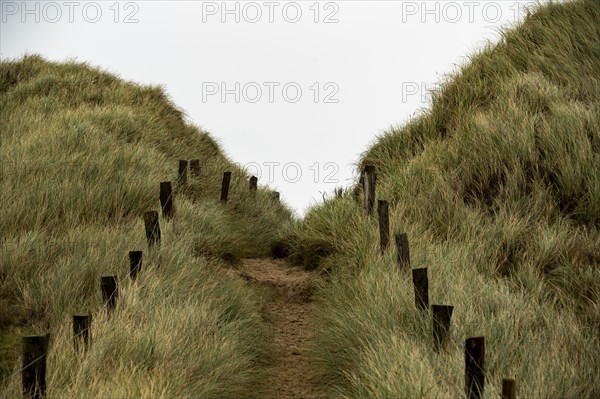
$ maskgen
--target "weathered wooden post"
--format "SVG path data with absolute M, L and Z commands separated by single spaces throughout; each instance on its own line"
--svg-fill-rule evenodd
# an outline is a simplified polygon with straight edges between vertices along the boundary
M 502 382 L 502 399 L 516 399 L 516 381 L 513 379 L 503 379 Z
M 228 172 L 224 172 L 222 181 L 221 194 L 220 201 L 224 203 L 226 203 L 228 199 L 228 195 L 231 177 L 231 172 L 227 171 Z
M 129 253 L 130 267 L 130 277 L 132 281 L 136 281 L 137 275 L 141 269 L 142 265 L 142 251 L 130 251 Z
M 160 200 L 163 217 L 167 218 L 171 218 L 174 213 L 173 199 L 172 192 L 172 186 L 171 182 L 160 182 Z
M 92 316 L 88 314 L 89 315 L 73 315 L 73 338 L 75 351 L 78 351 L 80 347 L 80 343 L 83 339 L 84 346 L 84 350 L 88 349 L 91 342 L 91 336 L 90 331 L 92 319 Z
M 257 181 L 258 181 L 257 177 L 253 176 L 251 176 L 249 180 L 249 190 L 252 192 L 256 192 L 257 190 Z
M 480 399 L 483 397 L 484 389 L 484 381 L 485 377 L 484 370 L 484 362 L 485 342 L 484 337 L 472 337 L 465 340 L 465 387 L 467 399 Z
M 188 160 L 179 160 L 178 175 L 178 183 L 185 185 L 187 182 Z
M 193 159 L 189 161 L 190 175 L 192 177 L 199 177 L 201 173 L 200 163 L 200 159 Z
M 101 286 L 103 301 L 106 304 L 107 310 L 109 314 L 115 309 L 118 296 L 118 291 L 117 276 L 101 276 Z
M 434 349 L 437 351 L 441 350 L 444 347 L 448 334 L 450 328 L 451 318 L 453 310 L 453 306 L 439 305 L 432 305 L 433 321 L 433 327 Z
M 23 353 L 22 368 L 22 389 L 24 398 L 39 399 L 45 397 L 46 391 L 46 363 L 49 340 L 49 332 L 44 335 L 38 336 L 24 336 L 22 339 L 22 349 Z
M 397 252 L 397 263 L 400 270 L 406 271 L 410 270 L 410 258 L 408 238 L 406 233 L 395 233 L 395 241 Z
M 378 203 L 379 228 L 380 234 L 380 245 L 381 253 L 383 254 L 388 246 L 389 240 L 389 206 L 387 201 L 383 200 L 379 200 Z
M 412 269 L 412 273 L 415 295 L 415 303 L 417 307 L 422 310 L 427 310 L 429 305 L 428 290 L 428 281 L 427 268 Z
M 148 211 L 144 213 L 145 230 L 148 243 L 148 245 L 150 248 L 156 244 L 159 244 L 161 236 L 158 214 L 158 211 Z
M 364 204 L 366 213 L 369 217 L 372 214 L 374 205 L 375 193 L 376 176 L 375 169 L 374 165 L 368 164 L 364 167 L 363 187 L 364 197 Z

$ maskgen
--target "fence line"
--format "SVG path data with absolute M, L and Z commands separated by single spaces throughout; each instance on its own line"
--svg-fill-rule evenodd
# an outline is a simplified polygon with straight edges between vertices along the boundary
M 428 280 L 427 268 L 419 268 L 411 269 L 408 238 L 406 233 L 395 233 L 395 239 L 397 254 L 396 258 L 398 266 L 401 270 L 412 272 L 416 308 L 424 314 L 432 313 L 432 330 L 434 351 L 438 352 L 444 349 L 447 340 L 457 343 L 450 334 L 451 320 L 454 307 L 450 305 L 429 305 Z M 486 374 L 484 362 L 485 356 L 485 337 L 469 337 L 464 342 L 465 364 L 465 393 L 469 399 L 479 399 L 483 396 Z M 32 366 L 47 356 L 47 344 L 49 333 L 45 335 L 31 338 L 40 338 L 45 344 L 44 353 L 26 364 L 21 369 L 2 380 L 3 383 L 20 372 L 23 376 L 23 395 L 31 394 L 36 398 L 45 395 L 45 366 L 31 370 Z M 73 315 L 73 338 L 76 351 L 82 337 L 86 350 L 91 344 L 91 315 Z M 104 304 L 109 315 L 116 309 L 118 296 L 118 283 L 117 276 L 102 276 L 100 285 Z M 375 193 L 376 173 L 373 165 L 366 165 L 362 178 L 365 196 L 364 200 L 365 212 L 368 217 L 372 214 L 375 201 Z M 389 246 L 389 203 L 384 200 L 378 200 L 379 229 L 380 233 L 380 248 L 382 255 Z M 157 211 L 146 211 L 144 215 L 145 230 L 149 248 L 159 245 L 161 236 Z M 170 182 L 162 182 L 160 186 L 160 200 L 163 216 L 169 218 L 173 217 L 172 187 Z M 191 177 L 200 176 L 200 167 L 199 160 L 179 160 L 178 184 L 186 185 L 189 165 Z M 129 251 L 130 266 L 129 273 L 131 280 L 135 282 L 142 265 L 142 251 Z M 516 394 L 516 384 L 514 379 L 502 379 L 502 398 L 514 399 Z M 231 171 L 226 171 L 223 175 L 220 202 L 227 203 L 231 176 Z M 257 191 L 257 178 L 252 176 L 249 182 L 249 190 L 253 192 Z M 279 200 L 279 192 L 271 192 L 274 199 Z M 25 378 L 33 373 L 35 379 Z M 91 242 L 73 242 L 81 245 Z M 37 392 L 38 383 L 42 384 Z
M 410 265 L 409 246 L 408 238 L 406 233 L 395 233 L 396 251 L 396 261 L 400 270 L 407 271 L 412 270 L 412 277 L 414 288 L 415 304 L 418 310 L 427 315 L 431 312 L 432 324 L 433 350 L 437 352 L 442 350 L 447 340 L 454 341 L 450 334 L 451 318 L 454 307 L 450 305 L 429 305 L 428 280 L 427 267 L 411 269 Z M 485 356 L 485 337 L 468 337 L 464 342 L 465 370 L 465 394 L 468 399 L 479 399 L 483 397 L 486 375 L 484 360 Z M 375 167 L 371 164 L 366 164 L 361 174 L 361 182 L 363 189 L 365 214 L 368 218 L 371 214 L 373 205 L 375 201 L 375 188 L 376 176 Z M 378 199 L 378 206 L 380 241 L 380 250 L 383 255 L 388 245 L 389 235 L 389 206 L 386 200 Z M 516 399 L 516 385 L 514 379 L 502 379 L 501 399 Z
M 49 333 L 42 336 L 23 337 L 24 342 L 32 341 L 31 345 L 24 345 L 23 362 L 35 350 L 42 350 L 44 353 L 36 357 L 5 378 L 0 382 L 3 384 L 21 372 L 23 393 L 25 397 L 41 398 L 45 396 L 46 389 L 45 380 Z M 79 350 L 80 340 L 84 341 L 84 348 L 87 352 L 92 342 L 91 331 L 92 314 L 72 316 L 73 330 L 73 343 L 75 351 Z M 119 288 L 116 275 L 100 277 L 100 287 L 104 305 L 109 316 L 113 313 L 117 305 Z M 147 211 L 143 215 L 146 237 L 150 248 L 159 244 L 161 236 L 158 215 L 158 211 Z M 173 191 L 171 182 L 161 182 L 159 199 L 163 216 L 168 219 L 174 217 Z M 188 165 L 192 178 L 200 176 L 201 172 L 199 159 L 189 160 L 179 160 L 177 184 L 185 185 L 187 181 Z M 142 264 L 142 250 L 129 251 L 129 275 L 132 282 L 136 280 L 141 270 Z M 105 242 L 104 240 L 67 241 L 57 238 L 53 240 L 44 239 L 45 243 L 51 242 L 60 245 L 59 249 L 64 249 L 65 245 L 80 245 Z M 231 171 L 224 172 L 221 190 L 221 202 L 227 202 L 231 175 Z M 0 244 L 4 246 L 10 244 L 26 246 L 35 246 L 37 242 L 14 242 L 3 239 Z M 256 193 L 257 187 L 257 177 L 251 176 L 249 190 Z M 43 345 L 43 349 L 33 345 L 34 341 L 40 341 Z M 273 192 L 273 197 L 279 200 L 279 192 Z M 43 366 L 38 367 L 40 360 L 44 361 Z M 5 171 L 0 166 L 0 174 Z

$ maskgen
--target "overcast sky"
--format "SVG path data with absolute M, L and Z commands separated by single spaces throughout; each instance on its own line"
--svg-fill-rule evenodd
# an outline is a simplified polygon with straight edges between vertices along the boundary
M 357 158 L 379 134 L 391 126 L 401 125 L 430 103 L 427 90 L 435 87 L 443 75 L 452 71 L 487 40 L 497 42 L 500 28 L 512 26 L 521 20 L 526 6 L 534 5 L 534 1 L 256 1 L 95 1 L 0 1 L 0 56 L 2 60 L 20 58 L 26 53 L 37 53 L 52 61 L 74 59 L 92 64 L 126 79 L 142 83 L 161 84 L 176 104 L 186 112 L 191 122 L 212 134 L 231 158 L 259 177 L 259 183 L 281 191 L 281 198 L 301 215 L 309 205 L 322 201 L 322 192 L 330 195 L 334 188 L 350 184 Z

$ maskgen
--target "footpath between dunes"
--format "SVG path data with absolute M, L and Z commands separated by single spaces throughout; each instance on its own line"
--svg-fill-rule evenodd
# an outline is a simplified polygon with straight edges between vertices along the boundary
M 311 399 L 320 399 L 325 397 L 321 387 L 315 383 L 306 352 L 306 346 L 313 330 L 312 325 L 315 304 L 311 301 L 310 273 L 298 267 L 291 266 L 285 260 L 263 259 L 245 259 L 242 264 L 241 275 L 247 280 L 273 290 L 273 298 L 266 304 L 264 309 L 267 322 L 272 324 L 274 340 L 273 372 L 270 380 L 265 382 L 268 390 L 265 398 L 282 399 L 296 398 Z

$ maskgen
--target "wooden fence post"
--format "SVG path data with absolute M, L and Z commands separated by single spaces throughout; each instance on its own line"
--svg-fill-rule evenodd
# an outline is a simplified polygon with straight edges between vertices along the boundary
M 136 281 L 137 275 L 141 269 L 142 265 L 142 251 L 130 251 L 129 253 L 130 267 L 130 277 L 132 281 Z
M 107 307 L 107 310 L 109 314 L 115 309 L 118 296 L 118 291 L 117 276 L 101 276 L 101 288 L 102 292 L 103 300 Z
M 231 172 L 227 171 L 228 172 L 224 172 L 222 181 L 221 194 L 220 201 L 224 203 L 226 203 L 228 199 L 228 195 L 231 177 Z
M 422 310 L 427 310 L 429 306 L 428 289 L 428 281 L 427 268 L 412 269 L 412 273 L 415 295 L 415 303 L 417 307 Z
M 160 243 L 161 235 L 158 215 L 158 211 L 148 211 L 144 213 L 145 230 L 149 248 L 151 248 L 154 245 Z
M 38 336 L 24 336 L 22 340 L 23 345 L 22 348 L 23 352 L 22 369 L 22 388 L 24 397 L 37 399 L 45 397 L 46 391 L 46 362 L 49 340 L 49 332 L 44 335 Z
M 395 240 L 397 252 L 397 263 L 400 270 L 406 271 L 410 270 L 410 258 L 408 238 L 406 233 L 395 233 Z
M 178 175 L 178 183 L 184 185 L 187 183 L 187 179 L 188 161 L 186 160 L 179 160 Z
M 450 327 L 451 322 L 451 318 L 453 310 L 453 306 L 439 305 L 432 305 L 433 321 L 433 327 L 434 349 L 438 351 L 444 347 Z
M 376 175 L 374 166 L 370 164 L 364 166 L 363 186 L 364 198 L 364 205 L 366 213 L 369 217 L 372 214 L 374 205 L 375 193 Z
M 201 172 L 200 164 L 200 160 L 198 159 L 193 159 L 189 161 L 190 175 L 192 177 L 199 177 Z
M 380 245 L 381 253 L 383 254 L 388 246 L 389 240 L 389 206 L 387 201 L 383 200 L 379 200 L 378 203 L 379 228 L 380 234 Z
M 84 344 L 84 348 L 86 351 L 91 343 L 91 335 L 90 331 L 92 319 L 92 315 L 73 315 L 73 335 L 74 345 L 75 351 L 78 351 L 80 347 L 80 343 L 83 339 Z
M 257 177 L 253 176 L 249 178 L 249 190 L 252 192 L 256 192 L 257 190 Z
M 516 381 L 513 379 L 503 379 L 502 382 L 502 399 L 516 399 Z
M 174 213 L 173 199 L 172 192 L 172 182 L 160 182 L 160 200 L 162 212 L 163 217 L 167 218 L 171 218 Z
M 466 339 L 465 344 L 465 387 L 467 399 L 479 399 L 483 397 L 484 389 L 484 381 L 485 377 L 484 370 L 484 363 L 485 341 L 484 337 L 474 337 Z

